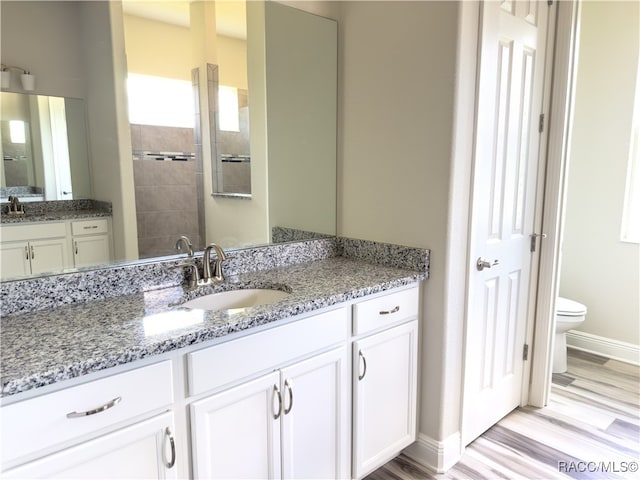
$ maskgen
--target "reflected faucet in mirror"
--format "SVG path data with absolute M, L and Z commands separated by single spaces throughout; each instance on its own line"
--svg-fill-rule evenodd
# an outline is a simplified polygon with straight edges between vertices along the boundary
M 189 288 L 193 288 L 201 283 L 198 267 L 194 257 L 193 258 L 194 253 L 192 243 L 188 237 L 183 235 L 178 238 L 174 248 L 179 252 L 181 251 L 183 247 L 186 248 L 188 257 L 183 261 L 174 266 L 175 269 L 186 268 L 191 270 L 191 275 L 185 278 L 185 283 L 183 284 Z
M 187 249 L 187 253 L 188 257 L 193 257 L 194 252 L 192 243 L 188 237 L 184 235 L 183 235 L 181 236 L 180 236 L 176 243 L 175 248 L 178 252 L 181 252 L 183 246 Z
M 7 208 L 7 214 L 12 215 L 24 215 L 25 213 L 24 206 L 20 204 L 18 196 L 13 195 L 8 197 L 10 204 Z

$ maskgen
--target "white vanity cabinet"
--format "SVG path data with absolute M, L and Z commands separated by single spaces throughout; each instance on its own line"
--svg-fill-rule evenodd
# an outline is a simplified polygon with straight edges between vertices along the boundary
M 74 258 L 74 265 L 76 268 L 109 263 L 111 256 L 111 243 L 109 233 L 108 219 L 102 218 L 100 219 L 71 221 L 72 246 Z
M 6 479 L 16 478 L 38 478 L 81 479 L 99 478 L 110 479 L 168 479 L 177 478 L 177 470 L 175 466 L 175 444 L 172 434 L 174 427 L 173 412 L 168 412 L 156 417 L 132 425 L 37 460 L 3 473 L 2 477 Z
M 66 225 L 62 222 L 53 222 L 28 225 L 3 225 L 0 246 L 0 278 L 6 278 L 50 272 L 58 272 L 69 267 L 71 263 L 66 234 Z
M 306 478 L 361 478 L 393 457 L 415 440 L 417 407 L 418 287 L 397 289 L 359 302 L 338 305 L 314 314 L 302 315 L 199 345 L 165 354 L 164 359 L 88 382 L 72 382 L 70 387 L 3 405 L 0 409 L 2 478 L 37 477 L 60 478 L 171 478 L 190 476 L 197 478 Z
M 171 408 L 174 402 L 172 372 L 172 362 L 165 361 L 4 406 L 0 410 L 2 425 L 2 478 L 176 478 L 176 446 L 173 434 L 175 427 Z
M 242 374 L 262 370 L 261 364 L 275 367 L 272 371 L 190 404 L 194 478 L 260 478 L 267 479 L 290 478 L 348 478 L 350 461 L 350 380 L 349 357 L 346 345 L 348 316 L 344 308 L 256 334 L 260 339 L 248 337 L 221 346 L 234 349 L 234 355 L 224 363 L 217 363 L 215 347 L 204 353 L 212 363 L 207 362 L 209 374 L 221 365 L 232 370 L 243 370 Z M 194 359 L 192 370 L 205 368 L 202 359 Z M 297 360 L 303 351 L 307 358 Z M 311 352 L 330 349 L 310 356 Z M 194 371 L 191 376 L 196 377 L 201 373 Z
M 19 277 L 33 274 L 62 272 L 66 269 L 105 264 L 112 258 L 112 244 L 109 218 L 93 218 L 93 219 L 38 222 L 19 224 L 2 224 L 0 243 L 1 262 L 0 279 Z
M 280 425 L 271 407 L 280 384 L 278 371 L 191 404 L 192 452 L 192 463 L 194 478 L 259 478 L 264 479 L 280 477 Z
M 358 303 L 353 308 L 353 325 L 355 340 L 353 344 L 353 478 L 361 478 L 394 457 L 404 448 L 414 442 L 416 437 L 417 396 L 418 334 L 418 288 L 413 288 Z

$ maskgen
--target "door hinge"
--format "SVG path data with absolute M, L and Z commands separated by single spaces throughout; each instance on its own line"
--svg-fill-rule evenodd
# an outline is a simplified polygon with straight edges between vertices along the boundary
M 524 344 L 523 351 L 523 361 L 527 361 L 528 360 L 529 346 L 528 344 Z
M 539 133 L 542 133 L 544 130 L 544 118 L 545 116 L 542 112 L 539 117 Z
M 530 235 L 531 240 L 530 245 L 530 252 L 532 253 L 536 251 L 537 239 L 537 237 L 546 238 L 548 236 L 544 233 L 539 234 L 535 233 L 534 233 Z

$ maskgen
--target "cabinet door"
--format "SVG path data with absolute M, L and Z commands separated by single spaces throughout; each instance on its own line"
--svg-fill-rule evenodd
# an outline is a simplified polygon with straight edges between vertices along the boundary
M 29 246 L 27 242 L 5 242 L 0 244 L 0 278 L 9 278 L 27 275 L 31 274 Z
M 354 342 L 353 358 L 354 366 L 354 464 L 353 469 L 354 477 L 360 478 L 396 455 L 415 440 L 416 429 L 417 381 L 417 336 L 418 324 L 416 320 Z
M 110 248 L 108 235 L 92 235 L 90 236 L 74 237 L 73 241 L 74 263 L 75 267 L 79 267 L 97 265 L 109 263 L 110 259 Z
M 29 244 L 31 260 L 31 269 L 33 274 L 53 272 L 59 272 L 70 266 L 68 260 L 67 238 L 54 238 L 52 239 L 30 241 Z
M 293 365 L 281 371 L 283 404 L 282 426 L 283 470 L 283 478 L 318 478 L 325 479 L 349 477 L 350 454 L 350 374 L 348 353 L 346 347 L 342 347 Z
M 191 420 L 193 467 L 194 478 L 214 478 L 231 479 L 236 478 L 267 479 L 280 478 L 280 417 L 282 413 L 281 392 L 279 386 L 279 372 L 274 372 L 257 379 L 196 402 L 191 405 Z
M 177 478 L 175 462 L 177 447 L 173 440 L 172 433 L 174 429 L 173 413 L 169 412 L 153 418 L 116 431 L 16 468 L 2 473 L 2 478 L 42 478 L 79 479 L 97 478 L 112 479 L 164 479 Z

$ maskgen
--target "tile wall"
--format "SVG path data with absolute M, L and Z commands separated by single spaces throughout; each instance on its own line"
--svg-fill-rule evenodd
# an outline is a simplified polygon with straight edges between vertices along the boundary
M 139 256 L 145 258 L 174 254 L 175 242 L 180 235 L 187 235 L 197 248 L 200 244 L 200 239 L 198 223 L 198 208 L 196 177 L 196 161 L 192 159 L 186 160 L 169 160 L 167 156 L 158 156 L 161 160 L 155 160 L 153 156 L 142 157 L 141 152 L 165 152 L 195 154 L 193 129 L 142 125 L 131 125 L 132 143 L 134 154 L 134 176 L 137 218 Z

